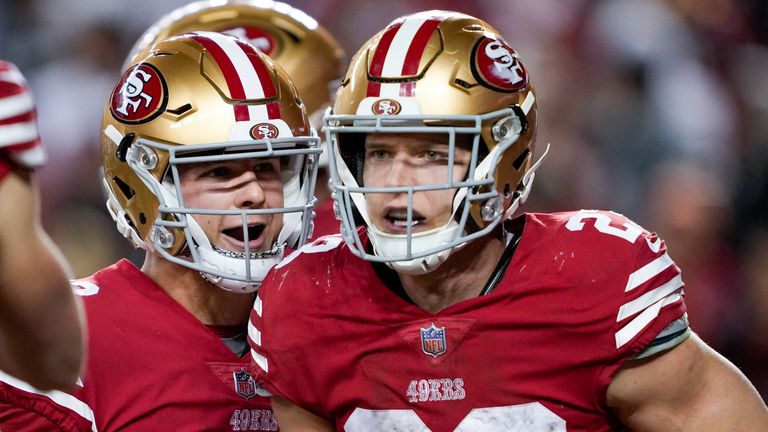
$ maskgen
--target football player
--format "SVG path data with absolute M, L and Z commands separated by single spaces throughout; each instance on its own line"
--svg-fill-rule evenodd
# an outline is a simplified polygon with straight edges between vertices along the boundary
M 252 311 L 249 335 L 257 380 L 273 395 L 273 408 L 283 431 L 309 430 L 380 431 L 403 430 L 462 431 L 681 431 L 768 430 L 768 411 L 753 387 L 734 366 L 703 343 L 688 327 L 681 274 L 662 239 L 615 212 L 588 210 L 548 214 L 515 213 L 529 194 L 539 160 L 534 158 L 537 106 L 532 80 L 522 60 L 495 29 L 482 20 L 455 12 L 429 11 L 399 18 L 367 42 L 353 59 L 341 86 L 331 115 L 325 118 L 331 156 L 331 185 L 342 222 L 342 235 L 321 237 L 288 257 L 265 280 Z
M 46 156 L 38 134 L 34 100 L 23 76 L 14 64 L 0 60 L 0 370 L 0 376 L 5 377 L 7 373 L 24 380 L 40 389 L 66 389 L 74 385 L 81 368 L 84 344 L 80 303 L 73 294 L 69 281 L 70 271 L 60 252 L 42 228 L 38 187 L 34 170 L 45 163 Z
M 214 31 L 232 35 L 244 39 L 266 54 L 281 66 L 293 80 L 305 104 L 312 126 L 319 130 L 324 112 L 329 106 L 343 71 L 344 52 L 337 40 L 314 19 L 302 11 L 282 2 L 255 0 L 202 0 L 185 5 L 169 13 L 156 22 L 137 40 L 126 59 L 126 65 L 156 42 L 173 35 L 191 31 Z M 328 160 L 325 150 L 321 157 L 316 194 L 318 201 L 315 212 L 313 237 L 339 232 L 339 222 L 335 217 L 328 187 Z
M 109 431 L 116 430 L 233 431 L 278 430 L 268 399 L 261 394 L 248 371 L 249 358 L 245 332 L 254 292 L 270 268 L 282 259 L 286 248 L 302 244 L 309 234 L 317 160 L 322 150 L 296 90 L 287 74 L 264 54 L 242 40 L 219 33 L 195 32 L 160 41 L 125 71 L 106 102 L 102 124 L 103 179 L 108 198 L 107 206 L 121 233 L 147 252 L 141 269 L 124 259 L 76 283 L 83 298 L 89 326 L 89 361 L 80 385 L 71 392 L 40 393 L 20 382 L 7 381 L 0 389 L 0 430 L 23 430 Z

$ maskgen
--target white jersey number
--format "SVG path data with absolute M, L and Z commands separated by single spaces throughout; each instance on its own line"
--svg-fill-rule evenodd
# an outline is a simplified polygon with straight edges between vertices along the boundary
M 611 225 L 612 220 L 608 213 L 600 213 L 596 210 L 582 210 L 568 220 L 566 227 L 569 231 L 580 231 L 585 227 L 584 219 L 595 219 L 594 226 L 599 232 L 621 238 L 630 243 L 634 243 L 643 231 L 639 226 L 631 222 L 626 222 L 622 224 L 623 228 L 619 228 Z
M 311 243 L 306 244 L 293 252 L 274 268 L 279 269 L 285 266 L 291 262 L 301 254 L 304 253 L 319 253 L 328 251 L 334 249 L 340 245 L 343 241 L 342 237 L 339 235 L 328 235 L 317 239 Z
M 453 432 L 499 432 L 510 431 L 543 432 L 566 432 L 566 422 L 551 411 L 538 402 L 518 405 L 472 409 Z M 356 408 L 343 427 L 346 432 L 382 432 L 386 431 L 421 432 L 432 432 L 413 410 L 372 410 Z

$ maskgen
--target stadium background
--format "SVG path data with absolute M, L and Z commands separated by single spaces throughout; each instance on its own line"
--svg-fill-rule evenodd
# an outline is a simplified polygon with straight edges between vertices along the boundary
M 625 214 L 647 228 L 658 232 L 667 242 L 672 257 L 683 270 L 692 328 L 745 372 L 766 399 L 768 393 L 768 246 L 768 0 L 485 0 L 472 2 L 443 0 L 293 0 L 288 2 L 310 14 L 337 37 L 349 56 L 376 31 L 399 15 L 426 9 L 454 9 L 481 17 L 498 29 L 521 55 L 535 82 L 540 110 L 538 150 L 550 141 L 553 149 L 540 171 L 526 211 L 552 211 L 591 208 L 609 209 Z M 134 40 L 157 18 L 183 4 L 184 0 L 0 0 L 0 57 L 17 63 L 29 80 L 38 102 L 42 135 L 52 160 L 41 172 L 45 225 L 70 261 L 77 276 L 85 276 L 125 255 L 138 263 L 142 257 L 118 235 L 106 211 L 98 177 L 100 116 L 123 60 Z

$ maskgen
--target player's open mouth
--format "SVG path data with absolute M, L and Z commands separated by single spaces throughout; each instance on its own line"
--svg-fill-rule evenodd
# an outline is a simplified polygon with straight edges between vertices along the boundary
M 263 239 L 261 238 L 265 231 L 267 225 L 260 223 L 255 223 L 247 225 L 247 232 L 248 244 L 251 251 L 253 251 L 262 245 Z M 222 230 L 222 233 L 231 244 L 241 251 L 245 249 L 245 237 L 246 231 L 239 225 L 235 227 Z
M 249 241 L 252 241 L 258 238 L 263 232 L 266 226 L 267 225 L 261 224 L 253 224 L 247 226 L 247 232 Z M 242 228 L 242 226 L 237 226 L 237 227 L 226 229 L 221 232 L 230 237 L 234 238 L 242 242 L 246 241 L 245 240 L 245 232 Z
M 395 209 L 387 212 L 385 218 L 388 222 L 390 226 L 394 228 L 398 231 L 402 230 L 403 234 L 409 225 L 407 211 L 406 209 Z M 415 229 L 416 227 L 424 222 L 425 218 L 418 213 L 414 211 L 412 215 L 412 222 L 411 226 Z

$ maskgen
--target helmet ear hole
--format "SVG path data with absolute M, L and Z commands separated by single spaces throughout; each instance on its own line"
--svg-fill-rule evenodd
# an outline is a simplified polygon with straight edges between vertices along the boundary
M 135 191 L 125 182 L 119 177 L 116 176 L 112 178 L 114 182 L 118 187 L 121 193 L 122 193 L 126 200 L 130 200 L 135 194 Z
M 520 170 L 522 166 L 527 159 L 530 153 L 530 149 L 529 148 L 525 148 L 523 152 L 517 157 L 513 163 L 513 165 L 516 170 Z

